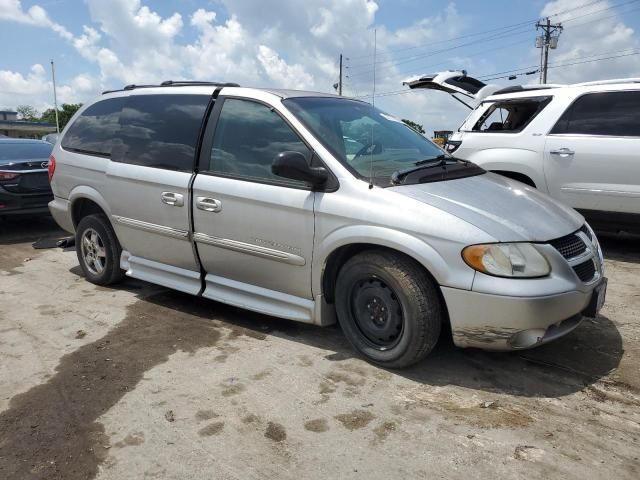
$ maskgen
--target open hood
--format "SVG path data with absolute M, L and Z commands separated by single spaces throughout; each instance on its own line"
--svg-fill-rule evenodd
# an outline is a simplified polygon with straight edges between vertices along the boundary
M 488 96 L 497 91 L 500 87 L 496 85 L 488 85 L 481 81 L 467 75 L 466 71 L 456 71 L 451 70 L 437 73 L 424 75 L 408 79 L 402 83 L 412 89 L 422 88 L 443 91 L 451 94 L 454 98 L 472 109 L 475 108 L 455 96 L 458 94 L 474 100 L 478 103 Z

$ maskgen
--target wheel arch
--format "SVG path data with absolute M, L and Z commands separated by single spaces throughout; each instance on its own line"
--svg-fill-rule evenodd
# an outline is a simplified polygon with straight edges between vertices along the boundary
M 70 194 L 69 199 L 71 206 L 71 216 L 74 227 L 75 228 L 83 217 L 92 214 L 101 213 L 105 215 L 109 218 L 109 209 L 107 204 L 103 197 L 95 189 L 88 187 L 76 187 Z
M 342 231 L 334 232 L 321 249 L 321 253 L 316 270 L 320 272 L 317 279 L 314 283 L 316 292 L 321 292 L 327 302 L 332 304 L 336 280 L 340 269 L 348 259 L 365 250 L 380 249 L 400 254 L 410 258 L 421 266 L 434 280 L 438 286 L 446 282 L 448 269 L 445 261 L 435 250 L 423 241 L 411 235 L 395 230 L 371 226 L 373 227 L 347 227 Z
M 534 188 L 538 188 L 537 187 L 534 180 L 527 175 L 523 173 L 513 171 L 501 170 L 491 170 L 492 173 L 495 173 L 514 180 L 519 181 L 525 184 Z

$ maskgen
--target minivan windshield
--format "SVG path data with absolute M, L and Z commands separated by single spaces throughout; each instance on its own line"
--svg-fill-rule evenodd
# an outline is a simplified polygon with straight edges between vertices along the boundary
M 374 184 L 385 186 L 401 183 L 419 183 L 420 179 L 424 181 L 434 181 L 447 179 L 446 171 L 451 164 L 468 165 L 449 156 L 443 150 L 396 118 L 381 111 L 367 103 L 355 100 L 329 97 L 293 97 L 282 101 L 290 111 L 322 142 L 324 146 L 356 176 L 365 179 L 372 178 Z M 407 175 L 407 171 L 434 169 L 439 168 L 437 178 L 432 175 Z M 455 177 L 465 176 L 457 172 Z

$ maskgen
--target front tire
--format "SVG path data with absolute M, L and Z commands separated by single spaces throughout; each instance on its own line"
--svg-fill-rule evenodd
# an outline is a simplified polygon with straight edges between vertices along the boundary
M 104 286 L 119 282 L 124 276 L 124 272 L 119 268 L 122 249 L 110 223 L 107 217 L 103 214 L 92 214 L 82 218 L 77 226 L 75 238 L 77 256 L 82 270 L 87 280 L 92 283 Z
M 335 296 L 337 316 L 342 330 L 353 347 L 374 363 L 391 368 L 404 368 L 421 360 L 435 347 L 440 334 L 443 317 L 443 308 L 436 283 L 426 271 L 412 259 L 398 253 L 372 249 L 356 255 L 347 261 L 338 274 Z

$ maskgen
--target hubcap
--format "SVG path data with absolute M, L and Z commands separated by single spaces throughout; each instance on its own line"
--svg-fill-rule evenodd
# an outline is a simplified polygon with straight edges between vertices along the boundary
M 358 282 L 353 287 L 351 293 L 351 311 L 357 327 L 368 342 L 374 347 L 380 350 L 386 350 L 394 346 L 400 339 L 403 327 L 403 313 L 401 304 L 397 296 L 385 282 L 377 278 L 369 278 Z
M 103 240 L 95 229 L 89 228 L 82 234 L 81 249 L 82 257 L 87 268 L 92 273 L 98 275 L 104 271 L 107 259 Z

